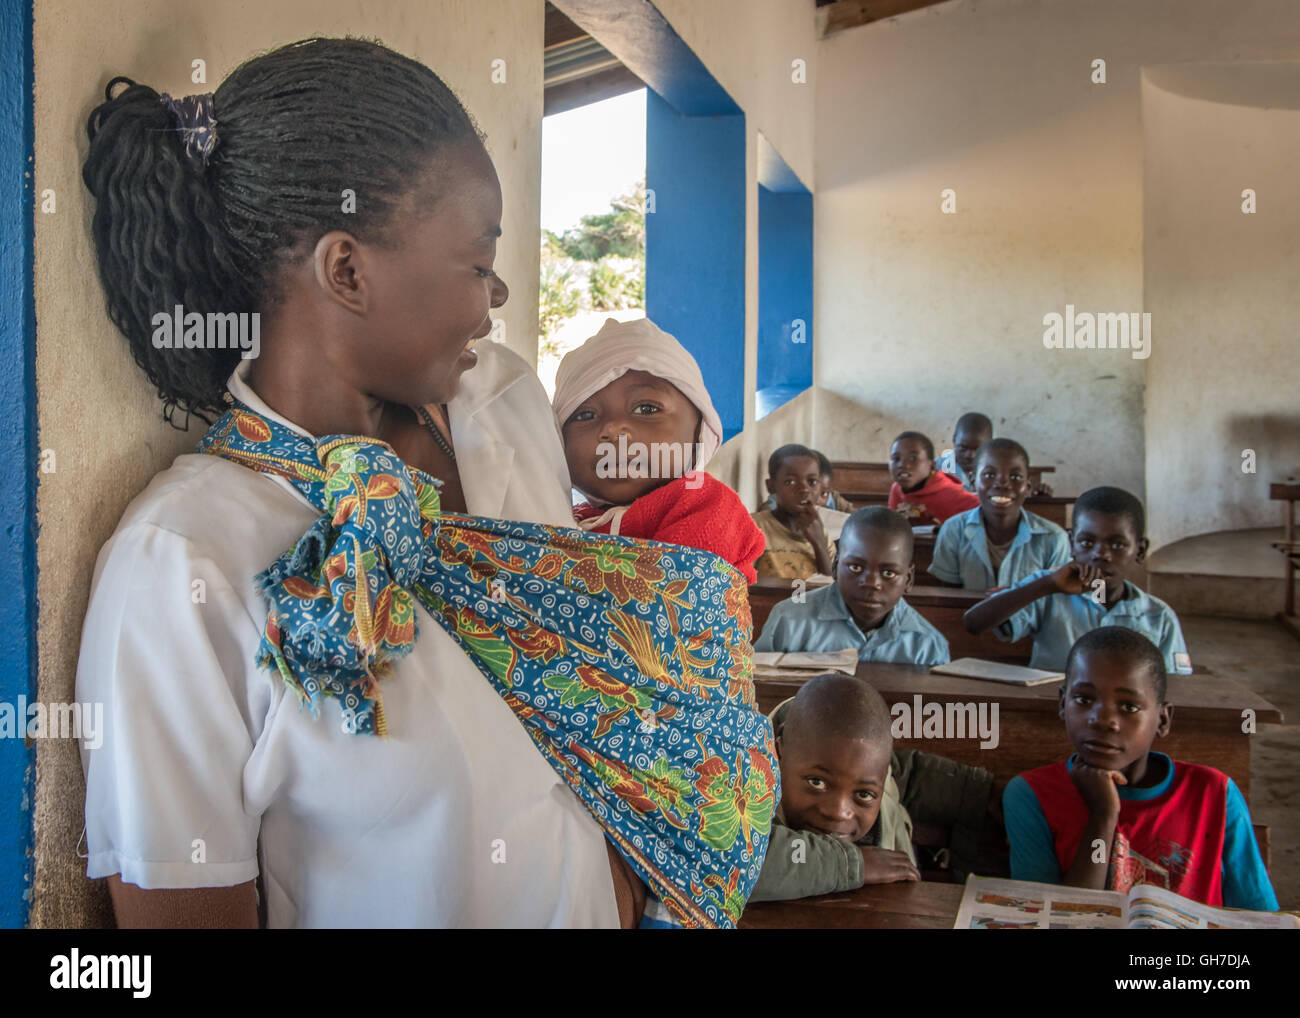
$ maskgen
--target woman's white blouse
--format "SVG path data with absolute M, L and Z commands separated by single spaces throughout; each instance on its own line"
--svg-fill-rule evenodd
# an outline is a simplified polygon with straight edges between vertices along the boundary
M 390 738 L 344 734 L 333 698 L 315 721 L 280 680 L 253 663 L 267 609 L 251 580 L 303 534 L 319 513 L 284 481 L 208 455 L 182 455 L 134 500 L 97 561 L 77 673 L 78 701 L 104 703 L 105 735 L 99 748 L 84 750 L 88 877 L 114 875 L 146 889 L 230 886 L 263 876 L 270 926 L 617 926 L 617 911 L 601 830 L 536 749 L 515 716 L 444 630 L 417 604 L 417 645 L 381 684 Z M 549 404 L 531 368 L 503 346 L 485 341 L 448 411 L 467 504 L 475 514 L 571 526 L 567 472 Z M 245 361 L 230 382 L 232 392 L 253 408 L 280 421 L 244 384 Z

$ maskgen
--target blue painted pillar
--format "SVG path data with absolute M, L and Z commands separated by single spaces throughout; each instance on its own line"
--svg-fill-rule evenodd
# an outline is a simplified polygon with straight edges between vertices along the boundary
M 647 145 L 647 188 L 654 193 L 654 210 L 646 215 L 646 301 L 648 318 L 678 339 L 697 360 L 728 439 L 744 427 L 745 281 L 745 122 L 743 114 L 717 115 L 683 115 L 648 87 L 646 117 Z
M 759 223 L 759 316 L 757 373 L 757 389 L 768 396 L 761 409 L 770 411 L 812 385 L 813 316 L 813 220 L 812 196 L 806 191 L 776 191 L 760 185 L 758 189 Z
M 33 149 L 32 0 L 0 0 L 0 253 L 0 441 L 0 517 L 5 531 L 0 546 L 0 702 L 17 712 L 20 697 L 35 700 L 36 650 L 36 533 L 35 492 L 37 463 L 35 367 L 35 319 L 33 285 L 33 187 L 31 153 Z M 25 927 L 30 906 L 33 830 L 34 752 L 25 747 L 25 718 L 15 719 L 17 738 L 0 738 L 0 928 Z

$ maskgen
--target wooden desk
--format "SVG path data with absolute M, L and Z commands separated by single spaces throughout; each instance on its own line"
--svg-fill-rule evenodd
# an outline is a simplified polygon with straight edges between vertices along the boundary
M 964 612 L 985 597 L 981 592 L 935 586 L 915 586 L 904 597 L 907 602 L 940 631 L 947 641 L 953 658 L 976 657 L 1016 664 L 1027 664 L 1032 653 L 1032 637 L 1011 644 L 1001 641 L 990 631 L 977 636 L 967 633 L 963 620 Z M 749 587 L 750 606 L 754 621 L 754 640 L 758 638 L 771 611 L 777 603 L 789 598 L 793 591 L 793 581 L 770 577 L 760 577 L 757 582 Z M 809 584 L 808 592 L 818 588 Z
M 739 923 L 739 929 L 926 929 L 953 928 L 964 890 L 963 884 L 928 882 L 868 885 L 852 891 L 790 901 L 752 903 L 746 908 Z
M 890 705 L 906 703 L 911 711 L 917 694 L 924 703 L 998 703 L 998 746 L 981 751 L 978 737 L 961 739 L 895 739 L 895 749 L 913 748 L 988 768 L 1002 782 L 1026 770 L 1064 759 L 1072 752 L 1058 710 L 1060 682 L 1025 688 L 993 682 L 930 674 L 927 669 L 912 666 L 861 663 L 856 674 L 873 685 Z M 1242 733 L 1242 710 L 1254 709 L 1256 723 L 1282 723 L 1281 710 L 1232 679 L 1219 675 L 1168 676 L 1168 695 L 1175 708 L 1171 735 L 1155 742 L 1154 748 L 1177 759 L 1213 766 L 1231 776 L 1248 800 L 1252 736 Z M 755 680 L 759 708 L 767 712 L 798 691 L 800 680 Z
M 1031 496 L 1023 503 L 1026 509 L 1064 528 L 1069 528 L 1072 517 L 1072 509 L 1075 499 L 1071 497 L 1053 496 Z M 883 492 L 855 489 L 838 489 L 834 489 L 857 508 L 873 505 L 888 505 L 888 491 Z
M 972 657 L 1027 666 L 1032 655 L 1033 641 L 1031 636 L 1013 643 L 1003 642 L 990 630 L 978 635 L 971 634 L 966 630 L 963 619 L 965 612 L 985 598 L 984 592 L 937 586 L 923 586 L 917 585 L 904 596 L 905 600 L 939 631 L 948 642 L 951 658 Z

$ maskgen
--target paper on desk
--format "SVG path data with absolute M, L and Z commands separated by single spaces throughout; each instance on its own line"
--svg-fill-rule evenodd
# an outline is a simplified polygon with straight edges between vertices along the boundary
M 817 511 L 829 539 L 837 542 L 840 537 L 844 523 L 850 514 L 818 505 Z
M 807 678 L 814 674 L 830 671 L 835 671 L 850 675 L 855 674 L 858 662 L 858 653 L 854 647 L 834 652 L 755 652 L 753 656 L 756 677 L 786 677 Z
M 934 536 L 939 528 L 933 524 L 927 525 L 914 525 L 912 529 L 914 536 Z
M 967 657 L 955 660 L 947 664 L 938 665 L 931 668 L 931 673 L 995 681 L 1025 686 L 1034 686 L 1063 679 L 1063 673 L 1043 670 Z

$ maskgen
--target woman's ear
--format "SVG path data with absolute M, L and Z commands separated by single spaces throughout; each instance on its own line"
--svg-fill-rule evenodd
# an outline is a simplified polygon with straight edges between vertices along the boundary
M 368 309 L 368 289 L 364 271 L 365 265 L 360 243 L 350 234 L 343 231 L 330 231 L 318 240 L 313 251 L 313 269 L 318 288 L 331 299 L 356 314 L 365 314 Z

